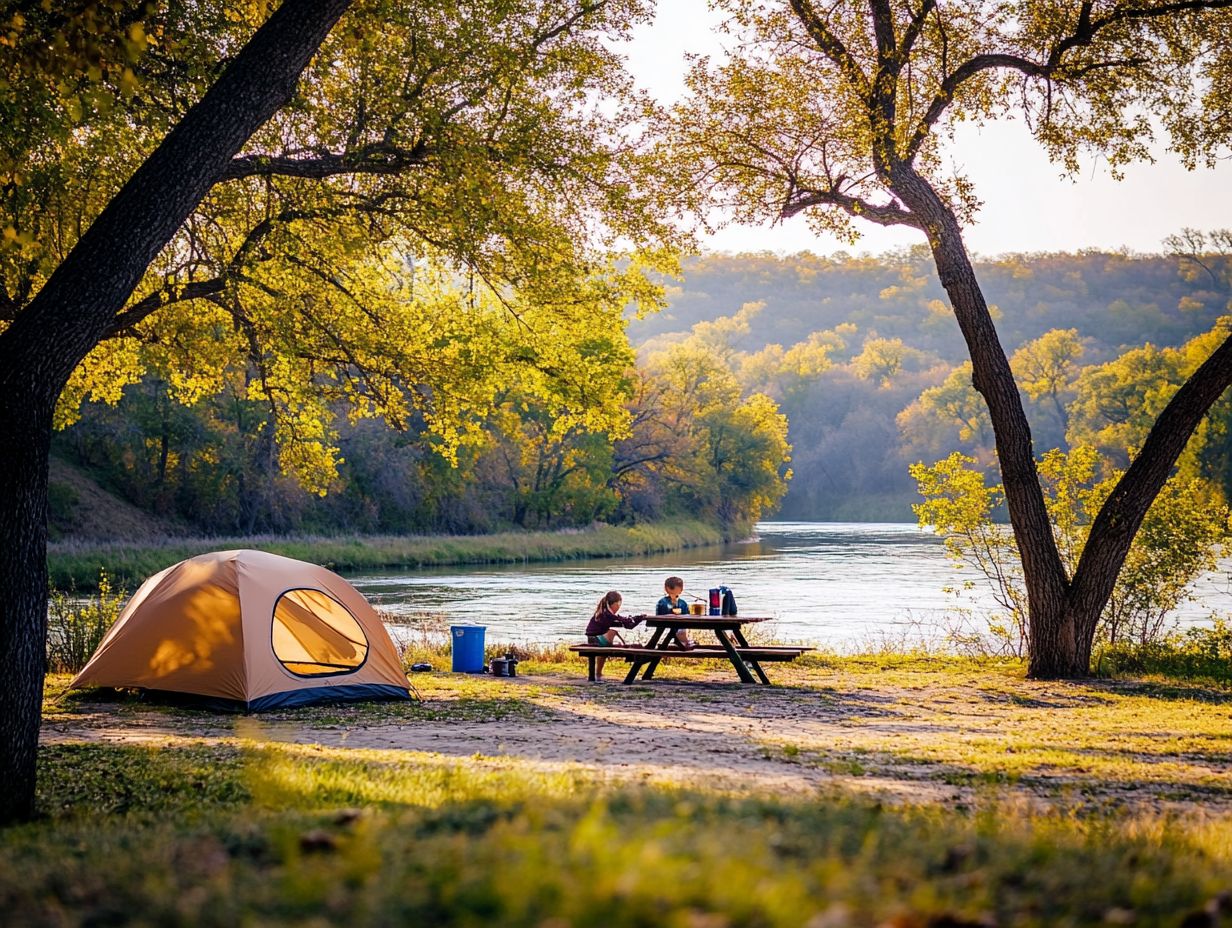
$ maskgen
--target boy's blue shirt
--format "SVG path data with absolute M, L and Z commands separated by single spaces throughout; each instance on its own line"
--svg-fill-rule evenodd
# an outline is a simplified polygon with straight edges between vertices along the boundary
M 683 615 L 688 612 L 688 605 L 683 596 L 678 597 L 675 607 L 672 604 L 668 596 L 664 595 L 656 604 L 656 615 L 661 615 L 672 614 L 672 608 L 680 608 Z

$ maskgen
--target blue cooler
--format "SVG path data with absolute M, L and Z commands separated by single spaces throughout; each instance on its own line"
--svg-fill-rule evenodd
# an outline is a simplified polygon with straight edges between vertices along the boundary
M 480 626 L 455 625 L 450 627 L 452 647 L 452 672 L 481 673 L 485 670 L 484 653 L 484 642 L 486 627 Z

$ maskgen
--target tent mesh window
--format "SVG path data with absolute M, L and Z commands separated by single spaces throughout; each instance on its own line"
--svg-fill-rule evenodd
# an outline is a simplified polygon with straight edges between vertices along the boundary
M 274 605 L 272 642 L 275 655 L 285 668 L 295 675 L 310 677 L 351 673 L 364 664 L 368 650 L 368 640 L 359 623 L 343 605 L 325 593 L 311 589 L 292 589 L 282 594 Z

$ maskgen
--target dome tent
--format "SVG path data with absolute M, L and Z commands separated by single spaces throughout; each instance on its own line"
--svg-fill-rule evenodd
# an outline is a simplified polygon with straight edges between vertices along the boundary
M 193 697 L 194 701 L 252 711 L 337 701 L 409 698 L 408 682 L 391 639 L 373 608 L 347 581 L 323 567 L 256 550 L 234 550 L 201 555 L 176 564 L 148 579 L 132 597 L 83 670 L 73 680 L 71 686 L 133 687 Z

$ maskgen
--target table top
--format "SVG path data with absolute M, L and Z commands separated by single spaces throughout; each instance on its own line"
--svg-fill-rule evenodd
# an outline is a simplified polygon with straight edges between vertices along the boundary
M 645 622 L 648 627 L 671 626 L 682 628 L 713 628 L 717 626 L 729 627 L 768 621 L 772 621 L 772 617 L 742 616 L 744 615 L 726 616 L 682 614 L 666 614 L 664 615 L 650 615 L 646 617 Z

